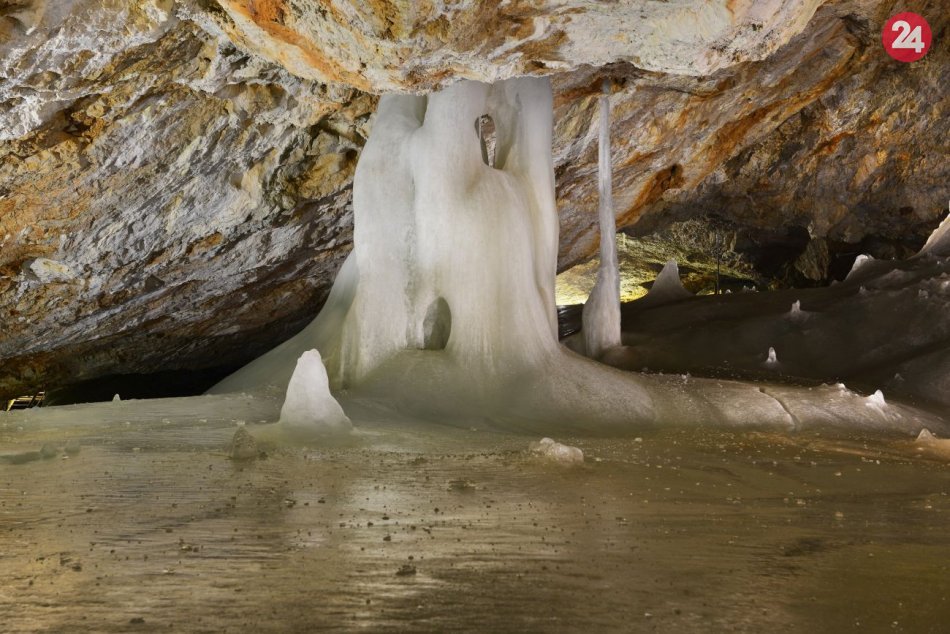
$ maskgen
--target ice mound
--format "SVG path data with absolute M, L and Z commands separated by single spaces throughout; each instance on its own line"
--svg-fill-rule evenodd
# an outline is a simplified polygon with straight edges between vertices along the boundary
M 581 449 L 571 446 L 559 443 L 550 438 L 545 437 L 536 442 L 532 442 L 529 446 L 529 451 L 533 454 L 544 459 L 563 464 L 582 464 L 584 461 L 584 455 Z
M 867 397 L 866 402 L 867 407 L 871 407 L 876 408 L 881 410 L 887 406 L 882 390 L 876 390 L 875 392 Z
M 257 442 L 253 436 L 249 433 L 244 425 L 241 425 L 233 436 L 229 450 L 229 457 L 234 460 L 249 460 L 255 458 L 259 455 L 259 447 Z
M 676 260 L 669 260 L 660 272 L 646 296 L 638 301 L 639 306 L 657 306 L 674 302 L 693 297 L 693 294 L 686 290 L 682 285 Z
M 917 450 L 928 453 L 934 457 L 945 459 L 950 459 L 950 439 L 939 438 L 927 429 L 923 428 L 920 432 L 915 441 L 915 445 L 917 445 Z
M 328 377 L 319 352 L 314 349 L 303 353 L 297 362 L 296 367 L 288 385 L 286 398 L 281 409 L 279 425 L 283 433 L 290 436 L 305 438 L 316 436 L 336 435 L 350 432 L 352 428 L 351 422 L 330 392 Z
M 862 254 L 857 256 L 853 264 L 851 269 L 847 275 L 845 280 L 852 279 L 856 273 L 868 264 L 875 260 L 872 256 L 866 254 Z
M 765 359 L 764 365 L 770 368 L 774 368 L 778 366 L 777 354 L 774 347 L 769 347 L 766 360 Z
M 936 256 L 941 256 L 950 257 L 950 213 L 931 235 L 920 252 L 920 254 L 930 254 Z

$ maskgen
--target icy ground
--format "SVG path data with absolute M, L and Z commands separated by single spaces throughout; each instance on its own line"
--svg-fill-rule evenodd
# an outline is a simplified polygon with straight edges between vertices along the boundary
M 129 401 L 18 412 L 0 416 L 0 622 L 6 631 L 368 631 L 777 631 L 940 631 L 950 614 L 950 467 L 937 448 L 908 439 L 806 432 L 795 434 L 701 428 L 650 430 L 624 440 L 557 436 L 555 441 L 580 448 L 584 462 L 572 465 L 539 457 L 529 448 L 541 438 L 457 428 L 353 419 L 357 430 L 349 447 L 264 449 L 250 460 L 229 460 L 229 442 L 243 420 L 247 429 L 278 419 L 279 399 L 217 396 L 166 401 Z
M 604 361 L 623 368 L 776 381 L 841 382 L 868 395 L 880 389 L 888 400 L 894 397 L 950 416 L 950 245 L 945 245 L 939 252 L 927 251 L 907 261 L 864 261 L 851 273 L 846 281 L 823 288 L 687 298 L 656 305 L 642 299 L 623 306 L 624 349 L 608 354 Z M 769 349 L 775 350 L 775 362 L 769 362 Z M 950 223 L 946 223 L 934 236 L 938 236 Z

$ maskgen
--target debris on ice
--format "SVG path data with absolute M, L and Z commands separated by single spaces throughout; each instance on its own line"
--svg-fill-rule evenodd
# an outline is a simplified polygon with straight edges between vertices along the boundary
M 559 443 L 550 438 L 542 438 L 540 441 L 531 443 L 529 447 L 530 452 L 540 457 L 556 462 L 564 464 L 578 464 L 583 463 L 584 459 L 583 451 L 579 448 Z
M 940 438 L 935 435 L 926 428 L 923 428 L 920 432 L 915 441 L 918 446 L 918 451 L 926 451 L 939 457 L 945 459 L 950 459 L 950 439 Z
M 229 457 L 234 460 L 246 460 L 256 458 L 259 454 L 259 449 L 258 444 L 254 437 L 250 434 L 245 426 L 239 426 L 232 438 L 231 444 L 229 452 Z

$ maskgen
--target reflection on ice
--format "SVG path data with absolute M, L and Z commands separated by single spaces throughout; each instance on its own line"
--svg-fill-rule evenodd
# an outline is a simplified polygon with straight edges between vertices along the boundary
M 55 457 L 16 464 L 0 462 L 0 539 L 4 545 L 0 623 L 12 631 L 127 631 L 132 627 L 170 631 L 457 630 L 477 626 L 488 631 L 566 629 L 706 632 L 710 627 L 757 631 L 847 630 L 857 622 L 874 631 L 888 629 L 897 620 L 907 631 L 932 631 L 945 623 L 950 469 L 921 443 L 857 434 L 754 432 L 692 427 L 641 430 L 636 439 L 557 436 L 587 456 L 582 468 L 563 468 L 524 451 L 535 437 L 383 420 L 356 424 L 361 445 L 338 449 L 290 447 L 268 449 L 264 460 L 233 460 L 225 453 L 234 430 L 276 420 L 281 399 L 277 396 L 168 400 L 146 421 L 147 401 L 56 408 L 82 424 L 69 428 L 20 411 L 0 418 L 0 448 L 11 453 L 53 446 Z M 117 418 L 95 425 L 112 407 L 125 409 Z M 82 445 L 78 454 L 66 452 L 70 440 Z

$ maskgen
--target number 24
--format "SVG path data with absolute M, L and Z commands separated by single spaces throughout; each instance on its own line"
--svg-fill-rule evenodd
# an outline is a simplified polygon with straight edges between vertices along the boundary
M 916 53 L 920 53 L 924 49 L 925 45 L 922 37 L 921 26 L 917 26 L 912 29 L 909 23 L 903 20 L 898 20 L 892 26 L 892 31 L 900 31 L 900 33 L 894 41 L 892 47 L 896 49 L 913 49 Z

